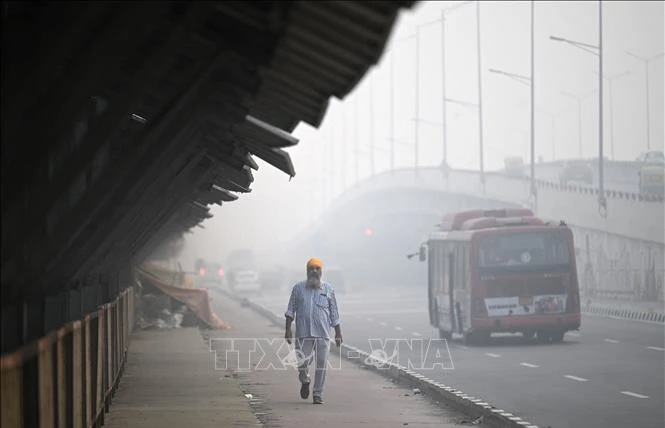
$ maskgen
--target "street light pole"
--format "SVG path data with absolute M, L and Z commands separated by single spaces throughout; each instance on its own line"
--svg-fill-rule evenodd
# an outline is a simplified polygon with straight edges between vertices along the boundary
M 465 5 L 472 3 L 471 1 L 466 1 L 448 8 L 442 8 L 440 20 L 441 22 L 441 47 L 442 51 L 441 56 L 441 67 L 442 89 L 442 162 L 446 167 L 443 171 L 447 174 L 447 114 L 447 110 L 446 75 L 446 48 L 445 43 L 446 39 L 445 34 L 445 19 L 446 13 Z
M 415 54 L 416 58 L 415 59 L 415 115 L 416 120 L 414 122 L 414 158 L 416 174 L 420 173 L 419 172 L 419 124 L 418 122 L 419 116 L 419 58 L 420 26 L 416 26 Z
M 556 153 L 555 148 L 556 144 L 555 131 L 555 118 L 553 115 L 551 118 L 551 135 L 552 155 L 552 160 L 553 162 L 556 158 Z
M 534 54 L 533 43 L 534 39 L 533 34 L 533 22 L 532 25 L 532 30 L 531 63 L 531 77 L 528 77 L 496 69 L 488 69 L 492 73 L 499 74 L 512 79 L 522 84 L 530 86 L 530 160 L 531 164 L 530 173 L 530 177 L 531 185 L 530 194 L 533 199 L 534 206 L 537 210 L 537 189 L 535 183 L 535 95 L 533 79 L 534 75 Z M 532 2 L 532 20 L 533 18 L 533 0 Z
M 446 59 L 445 36 L 445 9 L 441 9 L 441 44 L 442 48 L 441 59 L 442 92 L 442 137 L 443 135 L 442 148 L 443 152 L 442 157 L 442 161 L 445 167 L 444 170 L 447 174 L 447 126 L 446 93 Z
M 582 119 L 581 110 L 582 100 L 578 98 L 577 102 L 578 106 L 578 148 L 579 152 L 578 155 L 581 160 L 583 157 L 582 133 Z
M 480 29 L 480 1 L 476 1 L 477 34 L 477 52 L 478 74 L 478 90 L 477 94 L 478 114 L 479 138 L 479 153 L 480 181 L 484 192 L 485 187 L 484 164 L 483 141 L 483 127 L 482 104 L 482 63 Z
M 531 76 L 530 74 L 531 86 L 530 96 L 531 102 L 531 116 L 530 120 L 531 124 L 531 140 L 530 144 L 531 156 L 531 197 L 532 195 L 535 210 L 537 211 L 537 190 L 535 182 L 535 90 L 534 71 L 535 67 L 534 54 L 534 46 L 535 42 L 534 31 L 534 0 L 532 0 L 531 5 Z
M 614 81 L 630 74 L 628 71 L 618 74 L 602 76 L 607 80 L 609 84 L 608 100 L 609 104 L 610 138 L 611 142 L 610 143 L 611 155 L 612 160 L 615 160 L 614 141 L 614 126 L 613 103 L 613 89 Z M 594 73 L 598 75 L 600 73 Z
M 606 217 L 606 201 L 604 189 L 604 169 L 603 146 L 603 64 L 602 58 L 603 54 L 602 43 L 603 39 L 602 22 L 602 0 L 599 0 L 598 4 L 599 34 L 599 43 L 597 47 L 589 44 L 568 40 L 560 37 L 550 36 L 552 40 L 566 43 L 596 55 L 599 57 L 599 139 L 599 201 L 599 209 L 601 217 Z M 581 111 L 581 100 L 578 100 L 578 113 L 581 117 L 580 109 Z
M 373 128 L 374 120 L 374 109 L 373 86 L 373 80 L 369 80 L 369 116 L 370 114 L 369 122 L 369 126 L 370 136 L 369 140 L 370 150 L 370 173 L 372 177 L 375 172 L 375 161 L 374 154 L 375 150 L 374 131 L 374 126 Z
M 599 144 L 599 159 L 598 163 L 599 179 L 599 208 L 601 216 L 606 217 L 606 200 L 604 188 L 604 149 L 603 138 L 604 134 L 603 119 L 603 25 L 602 4 L 602 0 L 598 0 L 599 24 L 599 41 L 598 48 L 599 70 Z
M 390 86 L 389 90 L 390 116 L 390 168 L 391 172 L 395 172 L 395 145 L 394 124 L 395 120 L 394 107 L 394 51 L 392 51 L 390 55 Z
M 358 154 L 359 142 L 358 121 L 359 117 L 358 104 L 359 93 L 357 91 L 354 95 L 354 153 L 355 151 L 354 160 L 354 183 L 357 183 L 359 180 L 359 163 Z
M 341 173 L 342 191 L 346 190 L 346 181 L 347 151 L 347 124 L 346 115 L 344 110 L 342 110 L 342 129 L 343 133 L 342 144 L 342 164 Z
M 563 91 L 561 91 L 561 94 L 573 99 L 577 102 L 578 120 L 578 149 L 579 153 L 578 155 L 580 159 L 583 158 L 582 132 L 582 121 L 581 108 L 583 100 L 587 97 L 595 92 L 595 90 L 581 96 Z
M 663 57 L 665 53 L 661 53 L 648 58 L 639 56 L 630 52 L 626 52 L 626 54 L 638 60 L 643 62 L 645 66 L 645 92 L 646 114 L 646 128 L 647 146 L 647 150 L 650 150 L 650 118 L 649 87 L 649 76 L 650 78 L 649 69 L 649 63 L 654 60 Z

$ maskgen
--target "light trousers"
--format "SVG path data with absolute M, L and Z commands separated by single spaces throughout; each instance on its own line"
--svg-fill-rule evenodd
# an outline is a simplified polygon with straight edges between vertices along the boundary
M 299 379 L 301 383 L 310 383 L 309 367 L 312 361 L 316 361 L 315 368 L 314 384 L 312 392 L 314 396 L 322 397 L 326 374 L 328 356 L 330 348 L 330 344 L 328 338 L 318 338 L 310 337 L 306 338 L 297 338 L 294 343 L 299 364 L 298 365 Z

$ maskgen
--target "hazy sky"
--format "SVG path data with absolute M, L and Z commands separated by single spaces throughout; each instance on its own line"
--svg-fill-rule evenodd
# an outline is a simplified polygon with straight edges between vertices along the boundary
M 301 124 L 294 133 L 301 143 L 289 150 L 298 174 L 293 180 L 257 158 L 260 167 L 249 195 L 241 195 L 238 201 L 213 208 L 214 217 L 189 238 L 185 263 L 199 255 L 222 259 L 224 253 L 235 247 L 275 248 L 280 240 L 287 239 L 321 213 L 327 201 L 357 180 L 370 175 L 369 135 L 373 135 L 376 173 L 390 169 L 390 111 L 393 107 L 396 167 L 414 166 L 417 122 L 420 165 L 438 165 L 442 158 L 442 63 L 441 10 L 462 2 L 423 2 L 400 17 L 381 61 L 343 102 L 333 99 L 320 130 Z M 546 159 L 578 157 L 578 103 L 561 92 L 587 96 L 581 103 L 582 156 L 593 157 L 598 155 L 598 56 L 570 45 L 550 40 L 551 35 L 597 46 L 599 33 L 598 2 L 535 2 L 535 42 L 536 156 Z M 530 87 L 503 76 L 489 72 L 490 68 L 526 76 L 530 75 L 530 2 L 480 2 L 484 158 L 486 169 L 500 169 L 506 156 L 530 157 Z M 647 58 L 664 53 L 664 2 L 611 1 L 603 3 L 603 31 L 604 75 L 628 74 L 613 80 L 610 105 L 609 79 L 604 80 L 604 144 L 607 157 L 612 157 L 612 139 L 615 160 L 631 160 L 646 150 L 645 64 L 627 55 L 628 51 Z M 478 169 L 479 159 L 477 98 L 478 94 L 477 71 L 476 3 L 472 2 L 446 13 L 445 28 L 446 70 L 446 97 L 472 104 L 468 106 L 447 102 L 448 162 L 454 168 Z M 652 149 L 664 149 L 664 72 L 662 56 L 649 62 L 650 137 Z M 414 33 L 419 29 L 418 62 Z M 391 55 L 394 66 L 391 106 Z M 416 81 L 418 85 L 418 119 L 416 123 Z

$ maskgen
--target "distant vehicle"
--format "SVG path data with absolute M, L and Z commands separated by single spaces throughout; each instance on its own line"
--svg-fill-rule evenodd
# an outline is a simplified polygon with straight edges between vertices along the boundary
M 455 333 L 462 334 L 467 342 L 482 342 L 488 340 L 492 333 L 503 332 L 513 333 L 521 332 L 527 339 L 535 335 L 543 342 L 560 342 L 567 331 L 578 330 L 581 324 L 580 301 L 573 235 L 571 229 L 563 223 L 553 225 L 536 217 L 530 209 L 484 210 L 460 212 L 446 215 L 439 231 L 433 232 L 420 250 L 420 260 L 428 262 L 428 296 L 430 324 L 439 330 L 440 337 L 448 339 Z
M 593 171 L 589 162 L 582 160 L 574 160 L 572 161 L 567 161 L 564 165 L 559 177 L 561 186 L 565 186 L 572 181 L 578 181 L 589 185 L 593 184 Z
M 254 291 L 261 288 L 261 284 L 259 272 L 256 261 L 256 257 L 253 251 L 248 249 L 239 249 L 230 253 L 226 261 L 227 272 L 226 279 L 230 290 L 235 291 Z
M 665 154 L 661 151 L 648 151 L 639 156 L 636 160 L 639 162 L 652 163 L 656 163 L 661 164 L 665 163 Z
M 665 196 L 665 165 L 644 164 L 640 169 L 638 173 L 639 177 L 639 191 L 641 195 L 650 195 Z
M 262 286 L 258 272 L 253 270 L 239 270 L 234 272 L 233 280 L 228 284 L 231 291 L 238 293 L 256 293 L 262 291 Z
M 211 285 L 215 287 L 220 287 L 223 285 L 225 273 L 223 267 L 218 263 L 211 262 L 203 259 L 197 259 L 195 263 L 195 267 L 197 275 L 195 281 L 198 287 L 206 287 Z
M 523 158 L 518 156 L 511 156 L 513 157 L 508 157 L 504 159 L 504 163 L 505 173 L 509 175 L 514 176 L 521 177 L 525 175 L 525 170 Z

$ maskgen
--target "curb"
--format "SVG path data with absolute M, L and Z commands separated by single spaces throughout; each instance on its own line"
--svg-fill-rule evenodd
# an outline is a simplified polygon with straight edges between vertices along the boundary
M 605 306 L 596 306 L 590 305 L 582 308 L 582 313 L 591 315 L 604 316 L 621 319 L 639 321 L 648 323 L 665 324 L 665 313 L 650 311 L 638 310 L 622 308 L 616 308 Z
M 538 425 L 532 424 L 513 414 L 497 408 L 480 399 L 468 395 L 458 390 L 428 378 L 421 374 L 399 365 L 391 363 L 384 364 L 387 368 L 380 368 L 373 364 L 364 362 L 373 358 L 368 353 L 352 346 L 342 344 L 342 358 L 358 365 L 374 371 L 388 378 L 393 379 L 412 388 L 418 388 L 423 394 L 428 395 L 435 400 L 447 403 L 475 420 L 482 417 L 483 425 L 495 428 L 539 428 Z M 220 290 L 221 293 L 258 313 L 279 327 L 284 327 L 283 319 L 268 309 L 248 299 L 234 295 L 225 290 Z M 347 356 L 348 351 L 353 351 L 363 357 L 358 359 L 352 359 Z

